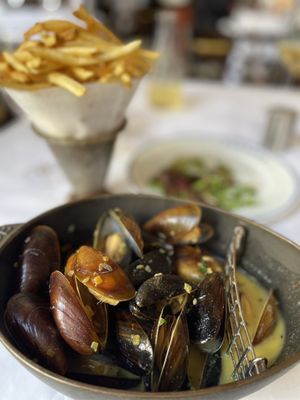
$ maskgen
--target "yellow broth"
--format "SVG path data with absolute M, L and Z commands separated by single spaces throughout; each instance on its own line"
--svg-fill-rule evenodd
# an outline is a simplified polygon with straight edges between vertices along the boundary
M 264 288 L 253 278 L 243 272 L 237 272 L 237 278 L 240 292 L 246 296 L 248 309 L 248 318 L 245 318 L 251 340 L 253 340 L 256 331 L 263 307 L 267 299 L 269 292 Z M 282 316 L 278 308 L 277 314 L 277 318 L 275 327 L 272 333 L 261 342 L 254 347 L 256 356 L 266 358 L 268 362 L 268 368 L 275 362 L 282 350 L 285 338 L 285 324 Z M 233 370 L 233 366 L 231 358 L 226 352 L 227 343 L 224 343 L 221 352 L 222 366 L 219 384 L 229 383 L 233 380 L 231 376 Z

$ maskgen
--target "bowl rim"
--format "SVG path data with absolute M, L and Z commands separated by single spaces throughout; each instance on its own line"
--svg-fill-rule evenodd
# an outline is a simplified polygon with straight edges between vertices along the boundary
M 117 389 L 94 385 L 85 383 L 62 376 L 47 369 L 34 362 L 20 351 L 6 338 L 0 329 L 0 342 L 19 362 L 33 373 L 36 373 L 47 379 L 47 383 L 50 387 L 50 382 L 54 381 L 62 385 L 75 389 L 79 389 L 96 394 L 109 396 L 113 395 L 117 398 L 130 399 L 150 399 L 154 398 L 161 399 L 172 399 L 181 398 L 184 394 L 191 398 L 199 397 L 207 395 L 218 394 L 245 387 L 250 387 L 254 384 L 286 370 L 300 360 L 300 351 L 295 353 L 283 361 L 269 368 L 261 374 L 238 381 L 206 388 L 185 391 L 163 392 L 144 392 L 125 389 Z M 0 255 L 14 238 L 18 236 L 24 229 L 33 224 L 41 218 L 46 217 L 58 211 L 73 205 L 87 203 L 91 201 L 98 201 L 102 199 L 117 198 L 123 199 L 130 198 L 142 198 L 146 200 L 174 200 L 179 204 L 196 203 L 171 197 L 149 195 L 145 194 L 126 194 L 104 194 L 66 203 L 51 209 L 18 226 L 15 231 L 11 233 L 0 248 Z M 285 242 L 296 249 L 300 252 L 300 246 L 291 240 L 263 225 L 242 216 L 213 207 L 196 202 L 200 207 L 212 210 L 212 211 L 233 217 L 239 220 L 243 223 L 249 224 Z

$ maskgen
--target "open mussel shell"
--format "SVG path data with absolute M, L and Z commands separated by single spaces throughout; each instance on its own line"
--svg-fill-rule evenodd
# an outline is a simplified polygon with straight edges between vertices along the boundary
M 193 294 L 191 302 L 188 309 L 187 316 L 189 327 L 189 332 L 191 341 L 199 346 L 202 351 L 213 353 L 217 351 L 221 346 L 223 342 L 225 334 L 226 313 L 225 308 L 225 291 L 223 279 L 221 273 L 214 273 L 207 276 L 202 282 L 197 290 Z
M 91 294 L 99 300 L 114 306 L 121 301 L 126 301 L 132 299 L 135 295 L 135 290 L 123 269 L 101 252 L 89 246 L 81 246 L 74 255 L 71 256 L 67 263 L 65 274 L 76 278 L 87 287 Z
M 153 349 L 149 338 L 146 332 L 134 316 L 128 310 L 117 310 L 115 314 L 115 330 L 116 340 L 120 352 L 125 359 L 130 361 L 141 373 L 141 375 L 148 375 L 153 370 Z
M 157 249 L 145 254 L 143 258 L 138 259 L 132 263 L 127 266 L 123 268 L 133 285 L 137 288 L 144 282 L 158 273 L 166 274 L 171 273 L 171 259 L 167 253 L 167 252 L 162 249 Z
M 107 304 L 99 302 L 78 279 L 75 278 L 75 286 L 78 297 L 79 297 L 88 317 L 90 318 L 92 322 L 98 337 L 101 349 L 105 349 L 106 347 L 108 336 L 108 317 Z
M 85 309 L 67 278 L 62 273 L 56 271 L 51 274 L 50 281 L 50 300 L 52 312 L 56 325 L 61 335 L 71 348 L 82 355 L 90 355 L 99 350 L 100 350 L 100 341 L 92 322 L 88 316 Z
M 197 243 L 200 233 L 199 224 L 202 212 L 198 206 L 194 204 L 185 205 L 167 209 L 161 212 L 145 223 L 144 228 L 148 232 L 159 235 L 167 240 L 166 241 L 172 244 Z
M 107 387 L 123 389 L 127 389 L 135 387 L 140 383 L 141 379 L 139 376 L 119 366 L 115 360 L 107 355 L 99 354 L 95 354 L 91 356 L 81 356 L 77 354 L 72 354 L 70 358 L 70 366 L 66 376 L 69 378 L 81 381 L 89 384 Z
M 67 360 L 65 354 L 63 342 L 58 331 L 51 314 L 49 305 L 43 300 L 36 295 L 31 293 L 18 293 L 9 299 L 5 313 L 5 322 L 7 329 L 18 345 L 20 345 L 28 351 L 30 356 L 37 358 L 42 365 L 59 374 L 64 375 L 67 369 Z
M 102 215 L 98 222 L 94 231 L 94 236 L 93 247 L 103 252 L 111 258 L 112 260 L 121 265 L 125 265 L 130 262 L 132 250 L 140 259 L 143 255 L 143 247 L 144 245 L 140 228 L 134 218 L 126 214 L 122 210 L 115 208 L 117 209 L 111 209 Z
M 181 389 L 187 375 L 189 351 L 189 338 L 185 312 L 180 312 L 177 316 L 173 315 L 165 314 L 165 310 L 163 309 L 159 318 L 153 329 L 154 364 L 154 368 L 151 381 L 151 391 L 175 391 Z
M 46 283 L 51 273 L 52 272 L 60 268 L 60 247 L 58 238 L 56 232 L 51 227 L 44 225 L 39 225 L 34 228 L 26 239 L 18 270 L 18 277 L 17 281 L 18 283 L 17 292 L 26 292 L 37 293 Z
M 159 302 L 167 303 L 170 299 L 178 295 L 185 293 L 185 282 L 179 277 L 175 275 L 171 274 L 157 274 L 143 283 L 139 288 L 136 294 L 135 301 L 138 307 L 142 308 L 145 307 L 149 307 L 158 303 Z
M 255 335 L 253 341 L 252 340 L 253 345 L 257 345 L 270 335 L 273 331 L 276 325 L 278 311 L 277 306 L 277 302 L 273 293 L 273 290 L 270 291 L 262 308 L 262 311 L 258 323 Z
M 174 272 L 179 276 L 186 282 L 192 285 L 196 285 L 200 283 L 204 279 L 205 275 L 205 271 L 201 262 L 202 254 L 201 249 L 196 247 L 190 246 L 179 246 L 175 251 L 173 264 Z

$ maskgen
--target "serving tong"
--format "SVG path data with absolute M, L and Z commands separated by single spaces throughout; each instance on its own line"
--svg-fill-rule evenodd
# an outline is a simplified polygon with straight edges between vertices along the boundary
M 228 343 L 227 354 L 230 354 L 233 365 L 232 379 L 237 380 L 244 379 L 251 376 L 257 375 L 266 370 L 267 366 L 267 361 L 265 358 L 257 357 L 253 346 L 250 337 L 243 315 L 240 300 L 236 275 L 237 261 L 242 252 L 244 246 L 246 235 L 246 231 L 243 226 L 239 225 L 234 228 L 233 235 L 226 258 L 225 269 L 225 286 L 227 309 L 227 337 Z

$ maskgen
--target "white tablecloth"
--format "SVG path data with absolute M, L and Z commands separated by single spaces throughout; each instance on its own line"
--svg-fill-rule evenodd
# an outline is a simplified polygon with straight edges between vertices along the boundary
M 130 107 L 127 128 L 119 137 L 107 179 L 107 189 L 126 191 L 123 183 L 132 156 L 144 142 L 150 138 L 166 138 L 173 133 L 184 134 L 188 133 L 225 138 L 236 138 L 254 144 L 261 144 L 267 120 L 267 111 L 273 106 L 289 106 L 300 112 L 300 93 L 275 89 L 236 88 L 190 82 L 185 85 L 186 97 L 186 105 L 182 110 L 166 112 L 152 109 L 148 104 L 146 93 L 146 85 L 142 86 Z M 67 201 L 72 189 L 59 168 L 46 144 L 31 131 L 28 121 L 21 119 L 0 131 L 0 225 L 11 223 L 23 222 L 44 211 Z M 0 346 L 1 371 L 0 376 L 0 398 L 4 400 L 63 400 L 63 396 L 50 389 L 28 373 Z M 300 398 L 300 363 L 282 377 L 258 392 L 245 398 L 249 400 L 281 400 L 285 398 L 295 400 Z M 272 228 L 300 244 L 300 208 L 296 208 L 282 218 L 271 225 Z M 294 146 L 280 155 L 300 174 L 300 137 L 297 136 Z

